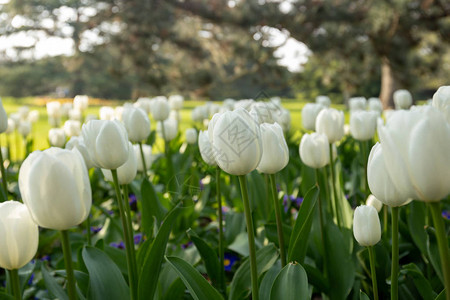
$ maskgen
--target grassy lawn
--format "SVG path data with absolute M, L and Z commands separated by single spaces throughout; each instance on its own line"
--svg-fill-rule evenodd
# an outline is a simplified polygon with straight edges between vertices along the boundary
M 24 105 L 28 106 L 30 110 L 35 110 L 39 111 L 39 120 L 33 125 L 32 136 L 34 141 L 33 150 L 42 150 L 49 147 L 48 138 L 48 132 L 51 127 L 48 122 L 46 108 L 46 103 L 53 100 L 57 100 L 61 102 L 71 102 L 73 99 L 50 99 L 29 97 L 27 98 L 13 98 L 7 97 L 2 99 L 5 110 L 8 114 L 13 113 L 18 111 L 19 107 Z M 291 112 L 291 126 L 294 138 L 299 140 L 300 136 L 299 132 L 301 128 L 301 110 L 306 103 L 299 100 L 290 100 L 284 99 L 281 104 Z M 205 101 L 191 100 L 184 101 L 184 106 L 181 112 L 181 118 L 180 129 L 183 135 L 186 129 L 194 125 L 191 119 L 191 111 L 194 107 L 205 104 Z M 16 132 L 9 135 L 3 134 L 0 140 L 2 147 L 8 142 L 11 148 L 11 153 L 14 159 L 17 153 L 16 149 L 19 145 L 19 157 L 23 157 L 25 153 L 23 139 Z M 101 106 L 107 105 L 115 107 L 126 103 L 121 101 L 94 99 L 90 99 L 90 104 L 85 114 L 93 114 L 98 116 L 98 112 Z M 152 130 L 156 130 L 156 122 L 151 119 L 151 124 Z M 156 149 L 162 149 L 162 141 L 157 141 Z M 335 108 L 344 109 L 344 105 L 334 105 Z M 346 114 L 346 120 L 348 123 L 348 114 Z M 62 119 L 62 124 L 66 120 Z

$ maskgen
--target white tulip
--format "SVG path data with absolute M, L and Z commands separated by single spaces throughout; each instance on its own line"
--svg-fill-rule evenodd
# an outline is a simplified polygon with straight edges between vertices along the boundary
M 324 134 L 327 136 L 329 143 L 334 143 L 342 139 L 344 135 L 344 112 L 331 108 L 321 110 L 317 117 L 316 122 L 316 132 Z
M 377 211 L 374 207 L 370 206 L 363 205 L 356 207 L 354 214 L 353 223 L 353 230 L 354 236 L 358 243 L 362 246 L 373 246 L 379 242 L 381 238 L 381 227 Z
M 134 143 L 141 142 L 147 139 L 150 134 L 150 121 L 145 111 L 139 108 L 131 107 L 127 107 L 129 108 L 124 109 L 122 117 L 124 124 L 128 134 L 129 140 Z
M 142 144 L 142 148 L 144 155 L 145 163 L 148 171 L 150 169 L 153 161 L 152 152 L 152 147 L 146 144 Z M 144 170 L 142 159 L 142 155 L 141 154 L 139 145 L 133 145 L 133 147 L 137 160 L 137 169 L 139 172 L 143 172 Z
M 353 111 L 366 110 L 366 108 L 367 102 L 365 97 L 351 97 L 348 102 L 350 111 L 353 112 Z
M 154 120 L 158 121 L 162 121 L 166 120 L 169 116 L 170 110 L 170 106 L 165 96 L 160 96 L 153 99 L 151 105 L 151 112 L 154 119 Z
M 277 123 L 272 124 L 264 123 L 260 125 L 262 145 L 262 156 L 257 169 L 259 172 L 267 174 L 274 174 L 280 171 L 288 164 L 289 160 L 289 151 L 281 126 Z
M 183 96 L 179 95 L 171 95 L 168 100 L 169 102 L 169 104 L 172 110 L 181 110 L 183 107 L 184 100 Z
M 367 197 L 366 201 L 366 205 L 371 206 L 372 206 L 378 211 L 376 212 L 380 212 L 383 206 L 383 202 L 382 202 L 376 198 L 373 194 L 371 194 Z
M 329 97 L 328 96 L 320 95 L 318 96 L 317 96 L 315 100 L 316 102 L 316 103 L 320 104 L 325 107 L 330 107 L 331 103 L 331 101 Z
M 89 97 L 86 95 L 78 95 L 74 97 L 73 103 L 73 107 L 78 110 L 81 111 L 87 110 L 89 102 Z
M 197 142 L 197 130 L 194 128 L 188 128 L 187 130 L 186 128 L 185 134 L 186 142 L 189 144 L 196 144 Z
M 80 121 L 72 120 L 67 120 L 64 124 L 64 131 L 66 135 L 66 136 L 70 137 L 75 136 L 79 136 L 81 133 L 81 125 Z
M 208 132 L 202 131 L 199 132 L 198 140 L 199 150 L 202 158 L 208 165 L 215 166 L 217 165 L 214 155 L 212 145 L 210 142 Z
M 302 124 L 305 129 L 315 131 L 316 129 L 316 119 L 321 110 L 325 108 L 326 107 L 321 104 L 317 103 L 307 103 L 303 108 L 301 113 L 302 119 Z
M 128 144 L 129 149 L 128 154 L 128 158 L 126 162 L 121 166 L 117 168 L 117 172 L 118 180 L 120 185 L 128 184 L 132 182 L 136 176 L 137 172 L 137 157 L 132 145 L 129 141 Z M 102 169 L 102 172 L 106 180 L 113 182 L 112 172 L 108 169 Z
M 411 106 L 413 101 L 411 93 L 407 90 L 402 89 L 395 91 L 393 94 L 393 98 L 395 106 L 395 107 L 397 110 L 402 109 L 407 109 Z
M 329 163 L 330 159 L 330 149 L 328 139 L 326 135 L 317 133 L 313 133 L 311 134 L 304 134 L 301 140 L 299 148 L 300 157 L 304 164 L 310 167 L 315 169 L 324 167 Z
M 378 116 L 376 112 L 366 111 L 357 110 L 352 112 L 350 118 L 350 131 L 354 139 L 361 141 L 366 141 L 371 139 L 374 137 L 377 126 L 377 120 Z
M 88 151 L 83 139 L 81 136 L 72 136 L 66 144 L 65 147 L 66 149 L 71 150 L 75 148 L 79 151 L 83 158 L 86 165 L 87 169 L 94 167 L 94 165 Z
M 449 122 L 450 124 L 450 86 L 441 86 L 435 93 L 433 96 L 432 105 L 433 106 L 439 110 L 445 115 L 447 122 Z
M 60 148 L 64 147 L 65 141 L 66 143 L 66 138 L 64 130 L 59 128 L 53 128 L 49 130 L 48 137 L 50 145 L 56 147 L 60 147 Z
M 166 141 L 170 141 L 174 139 L 177 135 L 178 133 L 178 123 L 175 119 L 171 118 L 169 118 L 165 120 L 161 122 L 158 122 L 157 127 L 157 131 L 160 136 Z M 163 126 L 162 127 L 162 122 L 163 122 Z

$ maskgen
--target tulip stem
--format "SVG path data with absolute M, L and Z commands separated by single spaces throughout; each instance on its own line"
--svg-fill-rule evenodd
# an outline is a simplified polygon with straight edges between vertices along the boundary
M 244 211 L 246 219 L 249 249 L 249 254 L 251 273 L 252 296 L 252 300 L 258 300 L 259 298 L 258 281 L 256 259 L 256 250 L 254 236 L 254 231 L 252 217 L 249 200 L 246 179 L 245 175 L 239 175 L 239 179 L 244 207 Z
M 388 221 L 388 207 L 387 205 L 383 205 L 383 230 L 385 235 L 387 233 Z
M 129 282 L 131 293 L 131 300 L 137 299 L 137 277 L 136 264 L 134 260 L 134 247 L 133 238 L 131 235 L 131 228 L 129 228 L 130 221 L 128 221 L 127 217 L 126 210 L 122 196 L 118 179 L 117 170 L 113 169 L 111 171 L 114 183 L 121 220 L 123 229 L 123 233 L 126 251 L 127 267 L 128 268 Z
M 219 234 L 219 263 L 220 267 L 219 276 L 219 284 L 222 294 L 226 295 L 225 279 L 224 258 L 224 245 L 223 226 L 222 205 L 221 194 L 221 190 L 220 179 L 221 169 L 217 165 L 216 170 L 216 194 L 218 206 L 218 212 Z
M 327 274 L 327 265 L 325 252 L 326 250 L 324 232 L 324 224 L 321 198 L 319 192 L 318 203 L 319 214 L 320 224 L 321 236 L 323 248 L 323 254 L 322 254 L 324 258 L 324 274 Z M 316 184 L 320 191 L 319 179 L 320 173 L 319 174 L 319 169 L 315 169 Z
M 143 169 L 143 173 L 145 178 L 147 178 L 147 169 L 146 164 L 145 157 L 143 149 L 142 142 L 139 142 L 138 144 L 139 146 L 141 157 Z
M 399 207 L 391 207 L 392 229 L 392 254 L 391 277 L 391 300 L 398 300 L 398 280 L 399 264 L 398 231 L 398 227 Z
M 161 129 L 164 141 L 165 146 L 164 149 L 167 162 L 167 166 L 170 177 L 171 176 L 175 177 L 175 174 L 172 160 L 171 156 L 170 149 L 169 141 L 166 140 L 166 135 L 165 130 L 164 121 L 161 121 Z M 177 187 L 173 185 L 175 185 L 177 181 L 176 178 L 169 178 L 169 175 L 167 179 L 168 180 L 167 187 L 169 190 L 169 192 L 173 194 L 174 200 L 173 202 L 176 203 L 178 202 L 178 196 Z
M 374 254 L 373 246 L 369 246 L 368 249 L 369 253 L 369 257 L 371 270 L 372 283 L 373 287 L 374 300 L 378 300 L 378 292 L 376 275 L 375 258 L 375 252 Z
M 443 219 L 441 215 L 440 202 L 431 202 L 427 205 L 429 205 L 431 212 L 435 229 L 436 230 L 436 234 L 441 262 L 442 269 L 444 276 L 444 283 L 446 294 L 446 299 L 449 300 L 450 298 L 450 262 L 448 242 L 444 224 Z
M 76 300 L 77 298 L 76 290 L 75 285 L 75 280 L 73 268 L 71 251 L 69 238 L 68 231 L 66 230 L 61 230 L 61 235 L 62 247 L 64 258 L 66 270 L 67 280 L 67 290 L 68 296 L 70 300 Z
M 368 156 L 367 152 L 368 154 L 369 141 L 361 141 L 362 151 L 363 158 L 364 174 L 363 179 L 364 177 L 364 189 L 365 197 L 367 198 L 369 195 L 369 190 L 367 176 L 367 172 Z
M 22 296 L 20 286 L 20 282 L 18 274 L 18 269 L 14 269 L 12 270 L 8 270 L 9 276 L 13 294 L 15 300 L 22 300 Z
M 329 145 L 330 149 L 330 169 L 332 180 L 332 186 L 334 202 L 334 206 L 333 208 L 334 212 L 337 222 L 339 229 L 341 229 L 341 223 L 339 210 L 338 205 L 338 198 L 336 188 L 336 184 L 334 167 L 333 154 L 333 144 L 331 144 Z
M 5 202 L 7 199 L 8 192 L 7 187 L 7 179 L 5 170 L 4 165 L 3 153 L 2 152 L 0 148 L 0 167 L 2 179 L 2 184 L 5 197 Z
M 286 264 L 286 256 L 284 239 L 281 214 L 280 205 L 277 194 L 276 183 L 275 174 L 269 174 L 269 178 L 270 182 L 273 201 L 274 206 L 275 210 L 275 215 L 276 219 L 277 229 L 279 243 L 281 262 L 282 269 Z

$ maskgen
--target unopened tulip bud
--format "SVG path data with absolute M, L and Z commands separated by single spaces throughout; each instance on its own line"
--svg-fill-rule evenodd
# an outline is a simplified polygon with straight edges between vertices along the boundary
M 433 96 L 432 105 L 433 106 L 442 112 L 445 116 L 448 123 L 450 123 L 450 86 L 441 86 L 435 93 Z
M 153 118 L 157 121 L 161 121 L 165 120 L 169 117 L 170 111 L 170 106 L 166 98 L 162 96 L 160 96 L 152 100 L 151 107 L 151 111 Z
M 142 148 L 144 155 L 145 163 L 148 171 L 150 169 L 153 161 L 152 152 L 152 147 L 146 144 L 142 144 Z M 142 158 L 139 145 L 133 145 L 133 148 L 136 156 L 137 162 L 137 169 L 140 173 L 144 171 L 143 161 L 142 163 Z
M 379 200 L 372 194 L 370 195 L 369 195 L 366 201 L 366 205 L 371 206 L 372 206 L 378 211 L 376 212 L 380 212 L 382 208 L 383 204 L 380 200 Z
M 301 113 L 302 117 L 302 124 L 305 129 L 314 131 L 316 128 L 316 119 L 321 110 L 325 108 L 326 107 L 321 104 L 317 103 L 307 103 L 303 108 Z
M 186 141 L 187 143 L 192 145 L 197 143 L 197 133 L 196 129 L 192 128 L 187 128 L 185 132 Z
M 362 246 L 373 246 L 379 242 L 381 238 L 381 227 L 377 211 L 374 207 L 370 206 L 363 205 L 359 206 L 355 209 L 353 221 L 353 230 L 354 236 L 358 243 Z
M 407 109 L 411 106 L 413 101 L 411 93 L 407 90 L 401 89 L 402 90 L 398 90 L 393 93 L 393 99 L 395 106 L 396 109 Z
M 120 185 L 128 184 L 132 182 L 136 176 L 137 172 L 137 159 L 136 154 L 131 143 L 128 142 L 129 149 L 128 154 L 128 158 L 126 162 L 121 166 L 117 169 L 117 173 L 118 179 Z M 112 172 L 108 169 L 102 169 L 102 172 L 106 180 L 113 182 Z
M 202 131 L 199 132 L 198 140 L 199 150 L 202 158 L 208 165 L 215 166 L 217 165 L 214 155 L 212 145 L 210 142 L 208 132 Z
M 374 137 L 377 125 L 377 119 L 378 117 L 376 113 L 372 112 L 359 110 L 360 111 L 352 111 L 350 118 L 350 131 L 354 139 L 361 141 L 366 141 L 371 139 Z
M 157 131 L 160 136 L 164 138 L 165 141 L 170 141 L 174 139 L 177 135 L 178 133 L 178 123 L 175 119 L 171 118 L 170 118 L 158 123 L 157 126 Z M 163 122 L 163 126 L 161 123 Z
M 289 161 L 289 151 L 281 126 L 277 123 L 272 124 L 264 123 L 260 125 L 262 145 L 262 155 L 261 160 L 257 168 L 259 172 L 267 174 L 274 174 L 278 172 L 284 168 Z
M 60 147 L 60 148 L 64 147 L 65 141 L 66 143 L 66 138 L 64 130 L 59 128 L 53 128 L 49 130 L 48 137 L 50 145 L 56 147 Z
M 316 102 L 316 103 L 320 104 L 325 107 L 329 107 L 331 105 L 331 101 L 329 97 L 328 96 L 320 95 L 318 96 L 317 96 L 315 100 Z
M 315 169 L 324 167 L 329 163 L 330 159 L 330 149 L 328 139 L 326 135 L 317 133 L 313 133 L 311 134 L 304 134 L 301 141 L 299 149 L 300 157 L 304 164 L 310 167 Z
M 23 204 L 17 201 L 7 201 L 0 204 L 0 267 L 10 270 L 19 269 L 32 260 L 38 250 L 39 232 L 38 227 L 31 217 L 27 207 Z
M 128 134 L 129 140 L 134 143 L 140 142 L 147 139 L 150 134 L 150 121 L 145 111 L 139 108 L 132 107 L 128 107 L 123 110 L 122 119 Z
M 331 108 L 321 110 L 317 117 L 316 122 L 316 132 L 321 133 L 326 135 L 330 144 L 341 140 L 344 135 L 344 112 Z

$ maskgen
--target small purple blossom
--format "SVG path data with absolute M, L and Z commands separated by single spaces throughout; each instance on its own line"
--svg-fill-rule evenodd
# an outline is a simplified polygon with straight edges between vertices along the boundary
M 204 186 L 203 179 L 200 179 L 199 181 L 199 185 L 200 191 L 203 191 L 204 190 Z
M 129 197 L 128 196 L 130 206 L 135 205 L 137 201 L 136 195 L 134 194 L 130 194 Z
M 448 220 L 450 220 L 450 212 L 449 210 L 445 210 L 443 211 L 442 212 L 442 217 Z
M 50 262 L 51 260 L 51 259 L 50 255 L 44 255 L 41 259 L 41 261 L 46 261 Z
M 181 245 L 182 250 L 183 249 L 186 249 L 192 245 L 192 242 L 190 241 L 186 243 Z
M 113 242 L 109 244 L 112 247 L 120 249 L 125 249 L 125 246 L 123 241 L 122 241 L 118 243 Z
M 231 271 L 234 264 L 238 261 L 239 261 L 239 257 L 237 255 L 230 253 L 225 253 L 224 256 L 224 267 L 225 271 Z
M 95 234 L 101 231 L 102 227 L 103 226 L 91 226 L 90 231 Z
M 28 285 L 32 286 L 31 285 L 33 284 L 33 280 L 35 276 L 34 273 L 32 273 L 28 281 Z
M 137 245 L 143 242 L 145 239 L 142 233 L 138 233 L 134 235 L 134 244 Z

